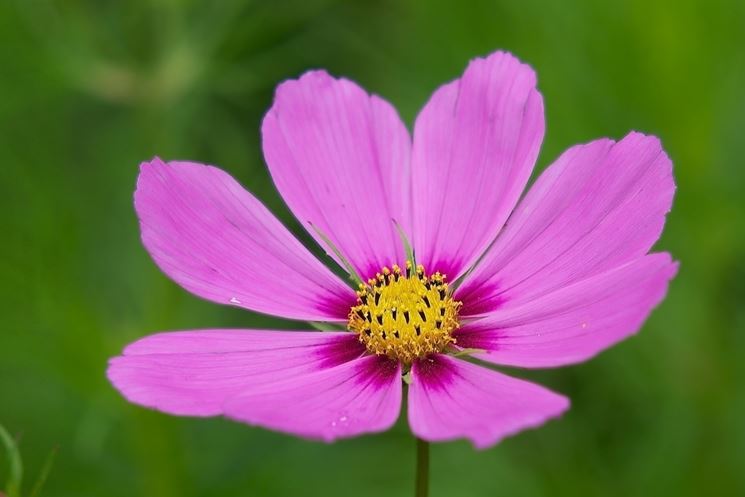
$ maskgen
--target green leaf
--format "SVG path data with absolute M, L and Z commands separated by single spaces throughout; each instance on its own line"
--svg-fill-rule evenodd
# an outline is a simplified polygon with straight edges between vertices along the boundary
M 393 218 L 392 221 L 404 246 L 405 251 L 407 259 L 411 264 L 415 271 L 416 266 L 415 257 L 413 249 L 407 237 L 399 223 Z
M 325 234 L 319 230 L 316 226 L 311 223 L 309 224 L 327 246 L 337 257 L 346 271 L 348 272 L 350 279 L 358 285 L 364 284 L 362 279 L 348 260 L 344 256 L 341 252 Z
M 309 321 L 308 323 L 314 328 L 320 331 L 346 331 L 346 328 L 344 326 L 331 323 L 316 321 Z
M 476 353 L 485 353 L 486 351 L 485 349 L 473 348 L 464 348 L 462 349 L 452 349 L 449 351 L 451 356 L 458 357 L 469 356 Z
M 22 463 L 19 451 L 16 442 L 6 429 L 0 423 L 0 441 L 3 445 L 8 456 L 9 464 L 9 474 L 5 489 L 8 497 L 20 497 L 21 484 L 23 471 Z
M 49 453 L 46 458 L 42 469 L 33 486 L 29 497 L 38 497 L 43 487 L 46 482 L 56 459 L 56 456 L 58 452 L 58 447 L 54 447 Z

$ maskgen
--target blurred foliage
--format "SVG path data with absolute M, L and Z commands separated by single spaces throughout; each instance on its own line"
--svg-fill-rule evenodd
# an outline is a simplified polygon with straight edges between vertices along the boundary
M 470 58 L 504 47 L 535 67 L 546 102 L 547 133 L 539 164 L 541 169 L 569 145 L 603 136 L 620 137 L 633 128 L 659 135 L 674 162 L 679 191 L 660 246 L 683 262 L 665 303 L 654 313 L 641 334 L 580 367 L 522 373 L 571 396 L 574 408 L 560 420 L 513 438 L 486 452 L 474 452 L 465 441 L 433 447 L 432 496 L 657 496 L 745 496 L 745 306 L 745 3 L 738 0 L 643 0 L 596 2 L 592 0 L 532 0 L 505 2 L 276 0 L 263 2 L 174 0 L 5 0 L 0 3 L 0 275 L 0 420 L 19 441 L 28 473 L 39 474 L 52 447 L 61 447 L 43 496 L 348 496 L 409 496 L 413 482 L 414 446 L 404 422 L 385 434 L 325 446 L 217 419 L 173 418 L 126 404 L 104 379 L 105 362 L 131 340 L 157 330 L 225 326 L 291 327 L 291 323 L 219 306 L 192 297 L 160 274 L 142 247 L 130 200 L 139 162 L 155 155 L 214 163 L 228 170 L 299 232 L 268 177 L 260 154 L 258 126 L 277 83 L 316 66 L 355 80 L 394 103 L 409 124 L 436 86 L 458 76 Z M 0 455 L 0 483 L 7 479 L 6 459 Z

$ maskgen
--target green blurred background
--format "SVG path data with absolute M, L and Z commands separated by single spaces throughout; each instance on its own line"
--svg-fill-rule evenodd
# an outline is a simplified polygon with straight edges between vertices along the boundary
M 665 303 L 652 315 L 641 334 L 584 365 L 557 370 L 520 373 L 570 395 L 574 407 L 564 418 L 479 453 L 462 441 L 432 447 L 432 496 L 745 496 L 745 58 L 745 1 L 662 1 L 529 0 L 521 2 L 341 2 L 329 0 L 266 1 L 4 0 L 0 2 L 0 289 L 0 422 L 18 437 L 27 473 L 24 496 L 53 446 L 60 449 L 43 496 L 408 496 L 412 491 L 414 447 L 404 422 L 388 433 L 328 445 L 312 443 L 219 419 L 174 418 L 127 404 L 104 379 L 105 362 L 131 340 L 157 330 L 228 326 L 290 327 L 290 323 L 208 303 L 189 295 L 160 273 L 141 246 L 131 200 L 139 162 L 155 155 L 214 163 L 228 170 L 299 232 L 268 177 L 261 155 L 258 127 L 277 83 L 316 66 L 349 77 L 393 102 L 409 124 L 435 87 L 458 76 L 469 59 L 503 47 L 536 68 L 547 111 L 547 134 L 539 161 L 540 170 L 568 146 L 603 136 L 619 138 L 632 128 L 659 135 L 675 164 L 678 192 L 660 247 L 683 262 Z M 0 454 L 0 482 L 5 482 L 7 458 Z

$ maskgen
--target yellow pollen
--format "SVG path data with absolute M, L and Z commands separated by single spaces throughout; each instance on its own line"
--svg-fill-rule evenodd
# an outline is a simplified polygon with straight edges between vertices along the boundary
M 360 342 L 364 344 L 369 352 L 378 355 L 386 355 L 407 364 L 433 353 L 441 352 L 456 341 L 452 333 L 458 326 L 458 312 L 462 302 L 454 301 L 445 276 L 437 272 L 428 277 L 420 264 L 413 272 L 411 263 L 407 262 L 404 273 L 397 264 L 390 269 L 386 267 L 366 284 L 359 285 L 357 304 L 350 310 L 348 328 L 359 335 Z

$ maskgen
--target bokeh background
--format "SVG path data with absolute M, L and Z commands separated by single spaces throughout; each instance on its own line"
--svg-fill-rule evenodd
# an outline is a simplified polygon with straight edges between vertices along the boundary
M 532 0 L 505 2 L 276 0 L 272 1 L 2 0 L 0 8 L 0 420 L 18 438 L 26 472 L 24 497 L 52 448 L 58 447 L 57 459 L 42 496 L 60 496 L 410 496 L 413 483 L 414 447 L 404 422 L 388 433 L 328 445 L 304 441 L 218 419 L 176 419 L 127 404 L 104 379 L 105 362 L 131 340 L 157 330 L 228 326 L 290 328 L 290 323 L 204 302 L 188 294 L 160 273 L 141 246 L 131 200 L 139 162 L 155 155 L 214 163 L 228 170 L 301 234 L 268 178 L 259 145 L 259 125 L 277 83 L 316 66 L 349 77 L 393 102 L 409 125 L 436 86 L 459 75 L 469 59 L 503 47 L 536 68 L 546 105 L 547 133 L 539 161 L 539 171 L 568 146 L 603 136 L 619 138 L 632 128 L 659 135 L 674 162 L 679 192 L 659 246 L 683 262 L 665 303 L 651 316 L 642 333 L 583 365 L 553 371 L 517 372 L 571 396 L 574 406 L 567 415 L 537 431 L 526 432 L 482 453 L 463 442 L 435 445 L 432 452 L 432 496 L 745 496 L 745 27 L 745 1 L 656 1 Z M 0 489 L 7 475 L 6 454 L 0 454 Z

